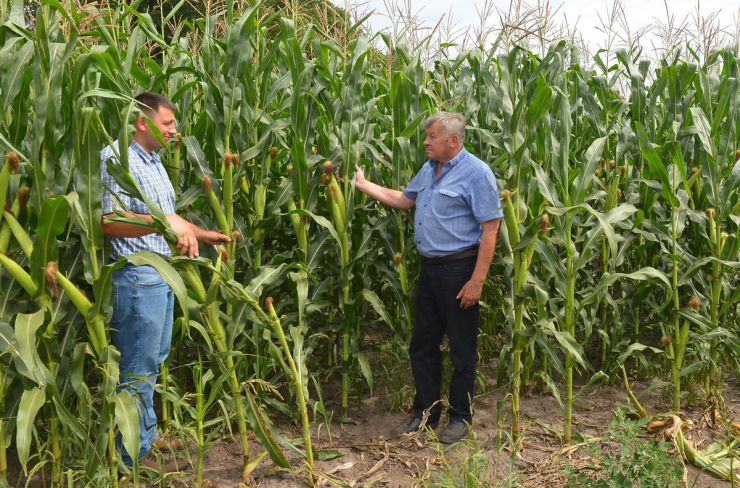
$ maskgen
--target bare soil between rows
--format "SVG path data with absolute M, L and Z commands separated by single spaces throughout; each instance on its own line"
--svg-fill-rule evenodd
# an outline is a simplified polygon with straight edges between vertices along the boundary
M 385 396 L 378 388 L 374 393 L 365 395 L 360 405 L 353 406 L 351 413 L 354 423 L 333 422 L 328 429 L 323 423 L 314 425 L 312 431 L 316 449 L 338 451 L 342 455 L 334 459 L 315 462 L 317 469 L 354 487 L 379 486 L 394 488 L 418 486 L 445 463 L 456 468 L 477 449 L 485 454 L 488 466 L 486 477 L 489 486 L 500 486 L 514 474 L 514 486 L 559 488 L 566 484 L 564 469 L 568 464 L 576 468 L 593 467 L 593 461 L 587 451 L 579 448 L 564 450 L 561 441 L 551 430 L 563 432 L 563 417 L 556 400 L 549 394 L 529 394 L 522 399 L 522 425 L 525 435 L 520 453 L 512 463 L 510 450 L 501 447 L 507 436 L 509 405 L 505 404 L 497 423 L 497 406 L 506 394 L 505 388 L 496 388 L 491 379 L 487 391 L 476 396 L 474 425 L 476 444 L 462 443 L 451 447 L 438 445 L 428 433 L 410 436 L 398 433 L 409 417 L 402 413 L 392 412 Z M 267 457 L 263 460 L 246 483 L 241 482 L 240 470 L 241 456 L 239 442 L 224 442 L 213 444 L 206 456 L 204 476 L 209 487 L 241 487 L 290 488 L 307 486 L 305 473 L 277 469 Z M 602 436 L 608 433 L 608 426 L 616 407 L 629 404 L 625 389 L 619 385 L 599 388 L 578 398 L 574 410 L 574 430 L 585 436 Z M 694 423 L 685 436 L 699 449 L 707 447 L 711 441 L 726 438 L 726 431 L 718 422 L 713 425 L 707 410 L 697 406 L 682 414 L 683 420 L 690 420 Z M 634 382 L 633 391 L 650 415 L 669 411 L 669 400 L 661 397 L 661 389 L 644 382 Z M 687 486 L 700 488 L 731 487 L 730 483 L 718 479 L 687 464 Z M 738 420 L 740 411 L 740 384 L 735 380 L 725 388 L 726 418 Z M 156 486 L 194 486 L 191 468 L 159 480 Z M 287 438 L 300 438 L 300 430 L 293 425 L 282 425 L 281 429 Z M 297 455 L 290 458 L 294 466 L 301 466 L 302 461 Z M 257 442 L 251 443 L 254 457 L 260 451 Z M 317 486 L 334 486 L 324 478 Z

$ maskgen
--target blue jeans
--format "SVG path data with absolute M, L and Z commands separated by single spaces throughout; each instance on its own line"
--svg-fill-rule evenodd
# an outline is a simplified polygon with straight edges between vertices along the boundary
M 157 438 L 156 419 L 153 404 L 154 386 L 157 380 L 160 364 L 166 360 L 170 350 L 172 333 L 174 298 L 173 292 L 153 267 L 128 264 L 113 273 L 113 296 L 112 343 L 120 352 L 120 381 L 117 389 L 129 389 L 138 400 L 141 447 L 139 454 L 139 461 L 150 451 L 152 442 Z M 132 465 L 133 461 L 123 446 L 119 434 L 117 444 L 126 465 Z

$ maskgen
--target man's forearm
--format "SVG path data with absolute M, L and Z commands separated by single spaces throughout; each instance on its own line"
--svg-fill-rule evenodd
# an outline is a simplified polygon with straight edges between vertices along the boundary
M 485 222 L 483 225 L 483 233 L 481 239 L 475 268 L 471 277 L 471 280 L 481 283 L 485 281 L 492 263 L 495 251 L 497 236 L 500 224 L 499 220 Z
M 156 232 L 153 228 L 143 225 L 139 225 L 123 222 L 110 221 L 109 219 L 118 217 L 118 214 L 110 213 L 102 216 L 101 221 L 102 228 L 105 235 L 111 237 L 125 237 L 129 238 L 138 237 L 142 237 Z M 153 219 L 151 215 L 145 214 L 136 214 L 127 212 L 123 215 L 128 218 L 139 219 L 147 223 L 151 223 Z
M 405 210 L 413 207 L 415 203 L 414 201 L 404 196 L 403 192 L 378 185 L 366 180 L 358 181 L 356 183 L 356 189 L 366 194 L 370 197 L 384 204 L 397 209 Z

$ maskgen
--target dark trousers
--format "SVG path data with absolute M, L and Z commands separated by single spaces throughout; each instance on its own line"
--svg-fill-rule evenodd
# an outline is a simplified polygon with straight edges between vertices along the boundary
M 476 256 L 458 260 L 432 264 L 425 260 L 422 261 L 416 305 L 416 318 L 409 352 L 416 393 L 414 404 L 414 414 L 420 418 L 424 411 L 440 398 L 442 374 L 442 361 L 440 347 L 444 334 L 448 334 L 453 373 L 449 389 L 450 419 L 472 422 L 471 401 L 474 391 L 479 313 L 479 304 L 465 310 L 460 307 L 456 296 L 472 275 L 476 261 Z M 439 418 L 441 409 L 438 403 L 431 411 L 429 422 L 436 422 Z

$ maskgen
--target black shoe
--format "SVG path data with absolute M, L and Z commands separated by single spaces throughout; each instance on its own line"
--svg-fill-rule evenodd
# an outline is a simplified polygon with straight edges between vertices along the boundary
M 457 442 L 467 436 L 470 430 L 469 424 L 459 420 L 450 420 L 446 426 L 438 434 L 438 439 L 441 443 L 448 444 L 452 444 Z
M 417 417 L 412 417 L 412 418 L 405 427 L 402 432 L 405 434 L 413 433 L 418 431 L 422 425 L 422 419 Z M 438 424 L 438 420 L 434 421 L 427 420 L 425 426 L 431 428 L 436 428 Z

